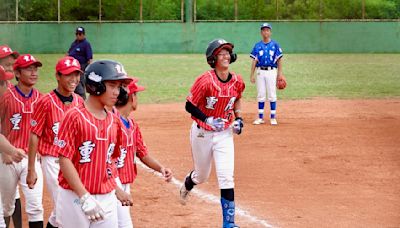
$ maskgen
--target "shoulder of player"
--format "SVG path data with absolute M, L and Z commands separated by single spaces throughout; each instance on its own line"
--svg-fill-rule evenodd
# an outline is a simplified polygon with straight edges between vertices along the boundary
M 244 83 L 244 81 L 241 75 L 239 74 L 234 73 L 236 72 L 230 72 L 231 76 L 232 74 L 233 79 L 237 79 L 235 80 L 241 83 Z

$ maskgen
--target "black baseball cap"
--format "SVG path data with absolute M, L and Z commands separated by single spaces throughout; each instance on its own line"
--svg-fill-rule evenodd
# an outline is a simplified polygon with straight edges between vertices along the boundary
M 76 32 L 76 34 L 80 33 L 85 34 L 85 29 L 84 28 L 80 26 L 81 27 L 77 27 Z

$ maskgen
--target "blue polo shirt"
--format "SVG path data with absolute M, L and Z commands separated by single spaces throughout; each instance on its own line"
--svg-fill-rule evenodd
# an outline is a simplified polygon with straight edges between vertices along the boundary
M 277 62 L 283 55 L 282 50 L 279 45 L 278 43 L 273 40 L 269 41 L 271 42 L 265 43 L 262 41 L 256 43 L 250 55 L 251 58 L 258 60 L 256 66 L 257 67 L 273 67 L 277 68 Z
M 78 60 L 80 64 L 85 64 L 90 60 L 88 59 L 93 59 L 93 55 L 91 46 L 89 42 L 85 39 L 80 41 L 78 40 L 76 40 L 72 43 L 70 48 L 68 52 L 69 56 L 71 56 Z

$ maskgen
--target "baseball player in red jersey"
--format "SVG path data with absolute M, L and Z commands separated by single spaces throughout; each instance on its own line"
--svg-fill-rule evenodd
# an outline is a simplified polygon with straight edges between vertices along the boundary
M 0 98 L 7 90 L 7 88 L 11 88 L 13 86 L 10 80 L 14 77 L 13 66 L 15 59 L 19 56 L 18 52 L 12 50 L 9 46 L 5 45 L 0 45 L 0 68 L 2 66 L 6 73 L 0 80 Z M 21 204 L 18 186 L 16 190 L 15 201 L 15 208 L 14 212 L 12 216 L 13 222 L 15 228 L 22 228 L 22 219 Z M 13 161 L 7 156 L 3 156 L 3 163 L 8 164 L 12 164 Z M 3 220 L 3 212 L 2 210 L 0 216 Z M 1 123 L 0 126 L 1 129 Z M 1 207 L 2 208 L 2 204 Z
M 27 54 L 18 56 L 13 66 L 15 75 L 18 82 L 16 86 L 9 88 L 0 101 L 0 116 L 2 129 L 2 133 L 6 136 L 12 145 L 27 152 L 30 130 L 30 126 L 31 116 L 35 109 L 38 101 L 41 95 L 38 90 L 32 87 L 36 84 L 38 77 L 38 67 L 42 66 L 41 62 L 37 61 L 32 55 Z M 0 181 L 1 185 L 4 214 L 5 217 L 10 216 L 14 210 L 15 192 L 18 181 L 25 196 L 26 202 L 25 209 L 28 215 L 29 227 L 43 227 L 43 213 L 42 200 L 43 182 L 40 165 L 38 161 L 35 163 L 38 174 L 37 188 L 30 190 L 26 184 L 26 180 L 28 165 L 28 160 L 24 159 L 21 163 L 9 165 L 0 164 Z
M 131 80 L 120 63 L 109 60 L 100 60 L 92 63 L 85 69 L 86 89 L 90 95 L 82 106 L 72 108 L 65 115 L 60 126 L 57 144 L 60 164 L 59 185 L 60 185 L 56 208 L 57 218 L 63 228 L 92 227 L 117 227 L 117 199 L 115 193 L 116 184 L 113 169 L 113 162 L 119 155 L 118 149 L 120 144 L 119 140 L 121 136 L 121 123 L 112 113 L 105 110 L 104 106 L 112 106 L 116 103 L 122 83 L 128 84 Z
M 229 71 L 229 65 L 236 60 L 236 56 L 233 52 L 234 45 L 222 39 L 217 39 L 210 42 L 206 51 L 207 62 L 213 69 L 207 71 L 198 77 L 192 87 L 186 103 L 186 110 L 191 114 L 194 121 L 192 125 L 190 137 L 193 161 L 194 161 L 194 170 L 187 175 L 180 191 L 181 204 L 185 204 L 190 190 L 196 185 L 205 182 L 210 175 L 212 159 L 214 159 L 218 182 L 221 193 L 221 204 L 223 216 L 223 227 L 237 227 L 234 222 L 235 207 L 234 198 L 234 152 L 233 133 L 241 134 L 243 126 L 243 121 L 241 117 L 241 97 L 245 87 L 244 83 L 241 76 Z
M 36 150 L 41 154 L 41 163 L 48 190 L 52 197 L 54 207 L 52 212 L 48 221 L 47 227 L 58 227 L 59 225 L 56 220 L 55 207 L 57 201 L 59 164 L 58 155 L 56 152 L 58 139 L 59 126 L 65 112 L 70 109 L 83 104 L 83 99 L 78 95 L 73 93 L 80 80 L 80 75 L 81 71 L 79 62 L 72 57 L 67 56 L 57 61 L 55 75 L 58 84 L 57 88 L 42 97 L 38 102 L 37 107 L 32 116 L 28 156 L 29 156 L 29 162 L 27 180 L 28 187 L 33 189 L 37 179 L 37 175 L 35 169 Z
M 122 128 L 122 139 L 120 149 L 120 155 L 117 160 L 117 165 L 121 187 L 126 192 L 130 194 L 130 184 L 134 182 L 137 174 L 137 169 L 135 160 L 136 156 L 147 166 L 152 169 L 161 173 L 167 182 L 171 180 L 173 175 L 171 170 L 169 168 L 165 167 L 156 160 L 148 153 L 148 149 L 144 142 L 140 129 L 138 125 L 133 118 L 130 117 L 131 113 L 137 109 L 137 93 L 144 90 L 144 87 L 137 85 L 138 80 L 135 78 L 126 88 L 122 88 L 115 107 L 118 109 L 119 117 L 123 125 Z M 133 227 L 132 220 L 130 214 L 129 207 L 125 207 L 118 203 L 118 228 L 124 228 Z

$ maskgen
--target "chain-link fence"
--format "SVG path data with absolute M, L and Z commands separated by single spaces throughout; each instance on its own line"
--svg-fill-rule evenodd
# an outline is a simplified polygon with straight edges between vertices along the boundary
M 338 20 L 400 20 L 400 0 L 117 0 L 1 0 L 0 11 L 0 21 L 7 22 L 83 22 L 183 22 L 189 18 L 195 22 L 208 21 L 270 21 L 274 20 L 283 21 L 315 21 Z M 184 17 L 189 11 L 192 17 Z M 185 11 L 188 7 L 193 10 Z

